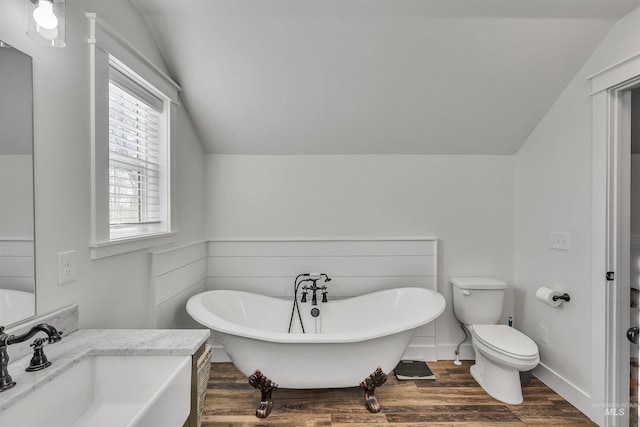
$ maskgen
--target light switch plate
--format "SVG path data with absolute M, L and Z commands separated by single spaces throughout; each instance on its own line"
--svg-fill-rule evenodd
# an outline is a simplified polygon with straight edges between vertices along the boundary
M 540 340 L 545 343 L 548 343 L 548 330 L 546 326 L 542 325 L 540 325 Z
M 565 232 L 550 232 L 550 239 L 549 246 L 551 249 L 555 249 L 560 250 L 569 251 L 570 247 L 569 233 Z

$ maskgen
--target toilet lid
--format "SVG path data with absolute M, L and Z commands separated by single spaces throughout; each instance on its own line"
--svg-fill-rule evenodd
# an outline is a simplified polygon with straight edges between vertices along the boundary
M 524 334 L 512 327 L 505 325 L 472 325 L 477 339 L 487 346 L 499 352 L 516 357 L 525 358 L 535 357 L 538 353 L 538 348 L 534 341 Z

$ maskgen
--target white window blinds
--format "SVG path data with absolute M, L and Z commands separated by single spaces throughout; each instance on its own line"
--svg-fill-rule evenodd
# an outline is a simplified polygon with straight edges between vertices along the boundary
M 161 223 L 163 219 L 163 193 L 162 188 L 163 160 L 163 100 L 147 89 L 113 67 L 110 67 L 109 80 L 109 221 L 112 231 L 129 227 L 133 225 Z

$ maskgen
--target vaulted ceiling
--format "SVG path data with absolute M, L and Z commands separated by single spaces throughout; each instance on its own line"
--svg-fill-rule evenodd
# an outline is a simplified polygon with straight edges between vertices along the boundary
M 146 21 L 171 74 L 182 85 L 184 103 L 208 153 L 256 154 L 514 154 L 615 22 L 640 4 L 640 0 L 131 0 Z

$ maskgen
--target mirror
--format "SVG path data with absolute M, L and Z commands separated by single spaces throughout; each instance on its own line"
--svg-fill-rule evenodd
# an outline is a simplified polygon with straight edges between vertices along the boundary
M 8 326 L 35 315 L 35 252 L 34 207 L 33 156 L 32 58 L 0 40 L 0 326 Z

